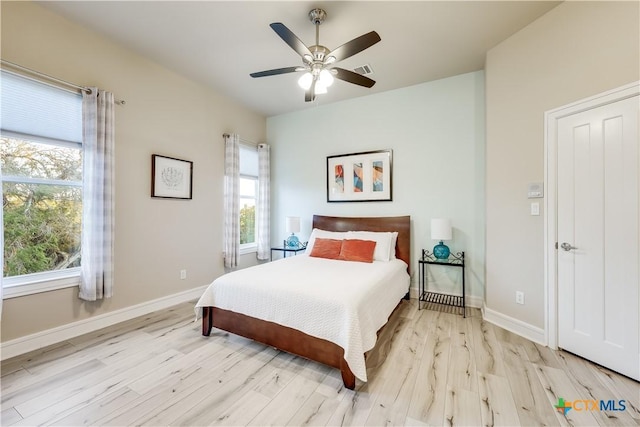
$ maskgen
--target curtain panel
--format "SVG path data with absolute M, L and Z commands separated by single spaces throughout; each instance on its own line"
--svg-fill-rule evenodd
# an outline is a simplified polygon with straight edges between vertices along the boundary
M 225 268 L 233 269 L 237 267 L 238 263 L 240 242 L 239 206 L 239 172 L 240 168 L 239 161 L 239 136 L 235 134 L 230 135 L 224 134 L 225 150 L 225 166 L 224 189 L 224 264 Z
M 91 94 L 83 93 L 83 208 L 82 231 L 80 299 L 92 301 L 111 297 L 113 292 L 114 210 L 114 98 L 112 93 L 91 88 Z
M 260 260 L 266 260 L 270 258 L 270 146 L 266 144 L 258 144 L 258 172 L 259 170 L 258 183 L 257 212 L 257 258 Z

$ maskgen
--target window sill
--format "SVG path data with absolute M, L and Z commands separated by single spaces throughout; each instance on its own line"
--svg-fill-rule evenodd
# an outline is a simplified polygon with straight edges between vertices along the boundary
M 239 251 L 239 255 L 243 255 L 253 253 L 257 253 L 257 245 L 246 245 L 248 246 L 240 247 Z
M 50 272 L 38 273 L 8 278 L 3 278 L 2 284 L 3 288 L 3 299 L 7 299 L 19 297 L 71 287 L 77 287 L 80 282 L 80 268 L 73 268 L 65 270 Z

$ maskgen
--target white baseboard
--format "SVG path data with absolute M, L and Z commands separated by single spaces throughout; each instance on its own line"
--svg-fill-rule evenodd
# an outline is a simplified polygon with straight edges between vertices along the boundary
M 163 309 L 185 302 L 199 298 L 208 286 L 203 286 L 178 293 L 103 314 L 18 338 L 2 343 L 0 349 L 0 361 L 32 351 L 87 333 Z
M 465 302 L 467 307 L 479 308 L 483 307 L 484 302 L 483 298 L 475 296 L 467 295 L 465 297 Z M 410 298 L 417 299 L 419 294 L 419 288 L 410 287 Z
M 469 307 L 477 308 L 481 309 L 483 306 L 484 302 L 483 298 L 476 296 L 470 295 L 466 295 L 465 298 L 466 306 Z
M 546 335 L 544 329 L 534 326 L 522 321 L 492 310 L 483 305 L 482 309 L 483 315 L 483 319 L 495 325 L 542 345 L 547 345 Z
M 203 286 L 110 312 L 15 339 L 1 343 L 0 352 L 0 360 L 4 360 L 42 348 L 87 333 L 160 310 L 185 302 L 199 298 L 207 287 Z M 486 307 L 482 298 L 475 296 L 466 296 L 467 307 L 481 308 L 485 320 L 505 329 L 546 346 L 546 338 L 544 330 L 506 315 L 492 310 Z M 418 298 L 418 289 L 411 287 L 410 298 Z

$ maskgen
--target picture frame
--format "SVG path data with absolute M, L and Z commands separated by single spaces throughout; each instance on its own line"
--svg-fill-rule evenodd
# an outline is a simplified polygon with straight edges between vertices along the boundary
M 151 181 L 151 197 L 155 198 L 174 199 L 181 199 L 188 200 L 192 199 L 193 167 L 193 162 L 185 160 L 154 154 L 152 156 Z
M 392 201 L 392 149 L 379 150 L 339 155 L 327 156 L 327 174 L 326 178 L 327 190 L 327 202 L 359 202 L 382 201 Z

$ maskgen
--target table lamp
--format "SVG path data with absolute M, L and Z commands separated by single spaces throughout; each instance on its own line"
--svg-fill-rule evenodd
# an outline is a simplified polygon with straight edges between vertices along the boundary
M 299 240 L 295 233 L 300 232 L 300 217 L 286 217 L 286 232 L 292 234 L 286 239 L 285 243 L 286 247 L 295 248 L 299 247 Z
M 435 219 L 431 219 L 431 238 L 434 240 L 439 240 L 439 242 L 433 249 L 433 253 L 436 259 L 447 259 L 450 254 L 450 250 L 447 246 L 443 244 L 443 240 L 452 240 L 452 228 L 450 219 L 443 219 L 437 218 Z

